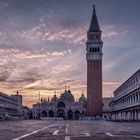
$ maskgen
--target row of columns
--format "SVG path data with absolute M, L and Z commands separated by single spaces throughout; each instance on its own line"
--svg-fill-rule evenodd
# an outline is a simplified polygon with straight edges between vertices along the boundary
M 125 121 L 123 120 L 130 121 L 140 121 L 140 109 L 136 109 L 136 110 L 125 111 L 112 114 L 112 120 L 117 121 Z
M 61 118 L 62 117 L 66 118 L 70 117 L 70 119 L 78 118 L 81 117 L 85 117 L 85 115 L 86 115 L 84 111 L 82 113 L 78 110 L 74 111 L 76 112 L 70 110 L 67 112 L 66 113 L 63 109 L 60 113 L 59 110 L 56 112 L 52 110 L 48 111 L 44 111 L 36 112 L 36 111 L 31 113 L 34 115 L 32 116 L 34 119 L 38 119 L 40 117 L 59 117 L 60 114 L 62 114 Z
M 140 91 L 138 91 L 134 93 L 123 98 L 122 99 L 115 102 L 114 103 L 113 105 L 114 109 L 122 109 L 126 107 L 135 105 L 138 104 L 136 105 L 140 104 Z
M 121 95 L 126 93 L 126 94 L 135 88 L 138 88 L 136 87 L 140 85 L 140 71 L 135 75 L 137 76 L 133 76 L 130 80 L 129 78 L 129 81 L 127 81 L 123 84 L 122 85 L 122 86 L 117 89 L 114 93 L 116 94 L 116 98 L 122 97 L 121 96 Z

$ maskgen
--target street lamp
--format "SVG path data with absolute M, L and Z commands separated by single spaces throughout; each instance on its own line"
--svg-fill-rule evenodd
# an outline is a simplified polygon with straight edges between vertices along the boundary
M 40 114 L 41 115 L 40 109 L 41 111 L 40 99 L 40 90 L 39 93 L 39 119 L 41 118 Z

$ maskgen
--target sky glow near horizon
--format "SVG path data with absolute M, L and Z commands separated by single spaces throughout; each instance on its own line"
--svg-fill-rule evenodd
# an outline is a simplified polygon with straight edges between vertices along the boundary
M 79 98 L 83 90 L 86 97 L 86 34 L 91 20 L 93 0 L 89 0 L 33 0 L 0 0 L 0 91 L 9 94 L 14 94 L 18 90 L 23 95 L 24 105 L 30 106 L 38 101 L 38 91 L 40 91 L 42 97 L 46 98 L 54 96 L 54 91 L 56 90 L 58 96 L 64 91 L 65 85 L 70 86 L 75 98 Z M 140 17 L 139 19 L 140 8 L 139 10 L 140 0 L 105 0 L 95 0 L 97 17 L 102 31 L 102 39 L 104 43 L 103 48 L 103 97 L 112 96 L 113 92 L 118 86 L 132 75 L 136 71 L 140 68 L 139 56 L 140 52 L 140 42 L 139 38 L 140 34 Z

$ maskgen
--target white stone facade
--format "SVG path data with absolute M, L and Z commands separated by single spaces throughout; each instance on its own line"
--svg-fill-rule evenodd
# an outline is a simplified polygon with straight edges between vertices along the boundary
M 101 100 L 103 100 L 103 117 L 101 117 L 105 120 L 111 120 L 111 110 L 112 112 L 111 108 L 110 103 L 113 99 L 112 97 L 105 97 Z
M 13 96 L 15 95 L 10 96 L 7 95 L 1 92 L 0 93 L 0 120 L 9 119 L 11 120 L 17 118 L 23 118 L 22 106 L 19 105 L 19 103 L 15 98 L 15 96 L 17 97 L 18 95 Z
M 125 120 L 140 121 L 140 69 L 135 73 L 125 82 L 116 90 L 114 92 L 114 99 L 111 103 L 112 111 L 112 119 L 115 120 Z

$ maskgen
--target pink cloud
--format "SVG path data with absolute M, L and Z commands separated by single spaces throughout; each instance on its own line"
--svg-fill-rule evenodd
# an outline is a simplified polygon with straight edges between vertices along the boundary
M 106 25 L 108 26 L 103 26 L 102 29 L 103 34 L 103 38 L 111 38 L 124 34 L 125 34 L 129 31 L 123 30 L 122 30 L 118 28 L 113 25 Z

